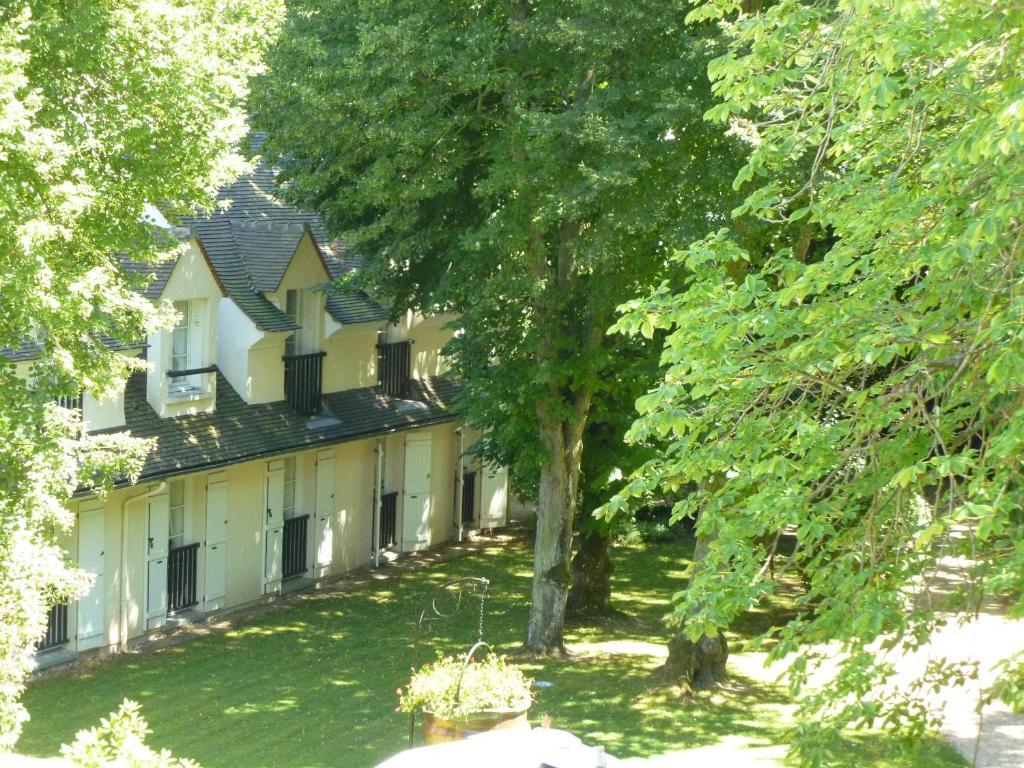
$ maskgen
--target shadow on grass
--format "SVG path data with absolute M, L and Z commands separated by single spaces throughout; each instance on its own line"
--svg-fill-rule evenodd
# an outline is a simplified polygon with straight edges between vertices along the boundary
M 81 728 L 95 725 L 126 697 L 140 701 L 152 729 L 151 744 L 194 759 L 207 768 L 326 767 L 367 768 L 406 747 L 408 716 L 395 712 L 397 688 L 408 682 L 414 621 L 436 587 L 450 578 L 472 575 L 490 578 L 483 635 L 501 654 L 519 651 L 526 624 L 530 586 L 529 552 L 525 544 L 492 548 L 417 572 L 406 572 L 341 595 L 310 594 L 221 635 L 212 635 L 154 653 L 116 657 L 87 673 L 41 680 L 31 685 L 23 698 L 32 717 L 17 748 L 32 755 L 52 755 Z M 585 650 L 565 660 L 523 660 L 528 675 L 554 684 L 539 690 L 532 717 L 550 714 L 554 724 L 623 757 L 652 755 L 718 742 L 723 736 L 741 734 L 755 744 L 784 744 L 788 707 L 779 688 L 737 675 L 714 694 L 690 697 L 671 687 L 656 687 L 651 679 L 669 634 L 663 622 L 672 594 L 686 585 L 682 574 L 692 547 L 685 542 L 616 550 L 615 601 L 631 618 L 569 629 L 569 646 Z M 476 640 L 477 606 L 471 604 L 425 639 L 419 658 L 429 660 L 436 650 L 461 654 Z M 771 619 L 770 613 L 742 625 L 744 631 Z M 858 766 L 891 765 L 863 760 Z

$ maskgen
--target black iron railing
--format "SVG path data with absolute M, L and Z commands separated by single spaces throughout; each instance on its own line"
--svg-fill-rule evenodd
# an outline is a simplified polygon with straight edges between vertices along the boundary
M 398 492 L 385 493 L 381 498 L 380 543 L 381 548 L 391 547 L 396 545 L 397 506 Z
M 68 602 L 64 600 L 55 604 L 49 609 L 45 634 L 36 644 L 36 648 L 41 651 L 57 647 L 68 641 Z
M 300 413 L 307 415 L 319 413 L 321 406 L 323 359 L 327 353 L 322 351 L 307 354 L 283 356 L 285 400 Z
M 71 396 L 62 395 L 55 398 L 55 402 L 62 408 L 77 410 L 81 411 L 83 407 L 83 393 L 80 391 L 77 395 Z
M 463 476 L 461 507 L 462 520 L 463 524 L 473 523 L 475 519 L 475 490 L 477 473 L 475 472 L 465 472 Z
M 198 604 L 197 587 L 197 565 L 199 542 L 174 548 L 169 551 L 167 583 L 168 595 L 168 612 L 172 613 Z
M 283 528 L 282 555 L 282 571 L 284 579 L 302 574 L 307 570 L 307 530 L 309 514 L 285 519 Z
M 384 343 L 378 344 L 378 380 L 380 388 L 388 395 L 402 397 L 408 394 L 411 375 L 411 341 L 400 341 L 402 342 Z

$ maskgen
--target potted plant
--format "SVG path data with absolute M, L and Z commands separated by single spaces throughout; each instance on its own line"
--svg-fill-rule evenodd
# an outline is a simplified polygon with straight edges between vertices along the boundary
M 527 713 L 531 703 L 531 680 L 525 677 L 520 669 L 503 658 L 492 653 L 480 660 L 450 657 L 439 654 L 437 661 L 414 671 L 406 690 L 399 689 L 400 701 L 399 710 L 410 713 L 420 711 L 424 714 L 423 734 L 426 744 L 457 740 L 484 731 L 527 726 Z

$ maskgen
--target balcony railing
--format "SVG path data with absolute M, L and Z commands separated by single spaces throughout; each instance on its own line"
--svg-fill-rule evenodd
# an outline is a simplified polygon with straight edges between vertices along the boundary
M 169 553 L 167 582 L 168 588 L 168 612 L 172 613 L 198 604 L 197 589 L 197 564 L 199 543 L 191 544 L 171 549 Z
M 397 508 L 398 492 L 392 492 L 381 495 L 380 548 L 386 548 L 396 546 L 397 522 Z
M 309 515 L 303 515 L 284 520 L 282 548 L 282 569 L 283 579 L 303 574 L 307 569 L 307 531 Z
M 61 395 L 54 399 L 57 405 L 63 408 L 73 410 L 77 410 L 81 411 L 83 407 L 83 395 L 81 391 L 76 395 L 71 396 Z
M 323 362 L 326 352 L 320 351 L 307 354 L 284 356 L 284 378 L 285 399 L 295 410 L 305 415 L 320 413 L 321 404 Z
M 461 508 L 461 517 L 463 524 L 469 524 L 474 522 L 475 518 L 475 499 L 476 495 L 475 490 L 477 473 L 475 472 L 464 472 L 463 477 Z
M 215 384 L 214 375 L 217 370 L 216 364 L 200 367 L 178 370 L 168 369 L 165 374 L 169 377 L 168 396 L 170 400 L 185 400 L 201 398 L 212 394 Z
M 45 634 L 37 643 L 36 648 L 41 651 L 57 647 L 68 641 L 68 601 L 62 601 L 55 604 L 49 609 Z
M 378 379 L 379 385 L 386 394 L 397 397 L 403 397 L 408 394 L 411 375 L 411 341 L 394 342 L 378 344 Z

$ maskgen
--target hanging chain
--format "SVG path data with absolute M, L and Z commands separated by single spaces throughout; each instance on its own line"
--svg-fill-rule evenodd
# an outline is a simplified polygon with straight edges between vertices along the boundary
M 478 629 L 478 637 L 477 641 L 480 642 L 483 640 L 484 605 L 486 593 L 486 586 L 480 591 L 479 606 Z

